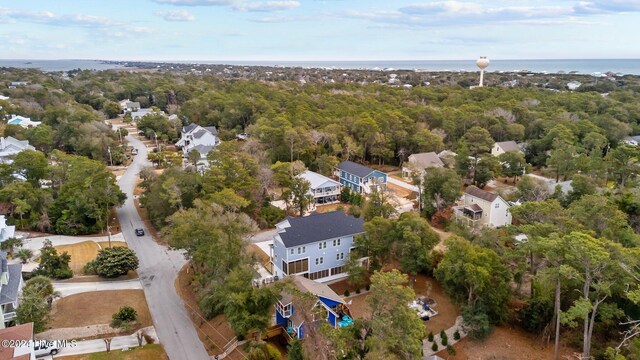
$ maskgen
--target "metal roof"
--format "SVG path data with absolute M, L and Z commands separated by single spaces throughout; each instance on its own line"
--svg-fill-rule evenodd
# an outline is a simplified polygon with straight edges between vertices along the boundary
M 285 228 L 278 233 L 286 248 L 303 245 L 325 240 L 363 233 L 363 228 L 364 220 L 350 216 L 339 210 L 327 213 L 314 213 L 306 217 L 296 218 L 287 218 L 283 222 L 287 221 L 290 226 Z

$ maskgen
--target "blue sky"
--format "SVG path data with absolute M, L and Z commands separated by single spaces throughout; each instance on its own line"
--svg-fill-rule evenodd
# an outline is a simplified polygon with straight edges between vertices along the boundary
M 0 0 L 0 59 L 71 59 L 162 60 L 428 60 L 473 59 L 482 54 L 496 59 L 640 58 L 640 49 L 636 38 L 640 30 L 640 0 L 589 0 L 583 1 L 555 0 L 469 0 L 445 1 L 388 0 L 64 0 Z

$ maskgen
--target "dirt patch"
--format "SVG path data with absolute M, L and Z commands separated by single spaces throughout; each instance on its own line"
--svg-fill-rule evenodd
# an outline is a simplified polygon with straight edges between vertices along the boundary
M 391 165 L 386 165 L 370 164 L 369 167 L 382 172 L 388 173 L 390 172 L 401 171 L 401 168 Z
M 353 205 L 351 205 L 343 203 L 334 203 L 336 204 L 318 205 L 316 207 L 316 211 L 319 213 L 325 213 L 335 211 L 339 209 L 343 209 L 344 212 L 347 213 L 349 208 Z
M 197 331 L 199 338 L 206 348 L 209 355 L 216 355 L 220 353 L 222 348 L 232 339 L 236 336 L 231 328 L 223 315 L 219 315 L 210 320 L 206 319 L 198 306 L 198 302 L 191 286 L 191 282 L 193 277 L 193 271 L 189 272 L 189 265 L 187 264 L 180 270 L 175 284 L 177 292 L 182 299 L 193 323 Z M 237 350 L 230 354 L 227 358 L 234 360 L 245 358 L 239 347 Z
M 54 246 L 59 255 L 66 251 L 71 257 L 69 266 L 73 270 L 74 274 L 83 274 L 83 268 L 88 262 L 93 260 L 97 257 L 99 248 L 98 243 L 91 241 L 86 241 L 74 244 Z
M 509 360 L 513 359 L 524 360 L 553 359 L 553 343 L 546 345 L 536 336 L 528 333 L 521 329 L 516 327 L 501 326 L 495 328 L 491 335 L 485 341 L 476 341 L 466 338 L 454 345 L 456 352 L 456 356 L 451 356 L 444 350 L 437 354 L 445 359 L 458 360 L 470 359 L 477 360 Z M 565 359 L 569 358 L 576 350 L 561 345 L 560 354 L 560 358 Z
M 160 344 L 148 344 L 141 347 L 137 347 L 126 351 L 120 350 L 114 350 L 108 353 L 104 352 L 88 354 L 57 357 L 56 358 L 67 360 L 143 360 L 168 360 L 169 358 Z
M 109 324 L 112 319 L 112 315 L 118 311 L 120 307 L 127 305 L 133 307 L 137 312 L 137 328 L 152 326 L 152 321 L 143 290 L 116 290 L 112 291 L 98 291 L 76 294 L 64 297 L 54 302 L 51 314 L 51 319 L 48 324 L 48 328 L 63 328 L 84 326 L 102 324 Z
M 456 318 L 460 315 L 460 311 L 459 307 L 452 303 L 451 299 L 446 295 L 443 289 L 436 279 L 420 273 L 416 278 L 415 284 L 413 286 L 416 296 L 426 296 L 436 301 L 434 308 L 438 313 L 438 315 L 425 322 L 426 330 L 427 335 L 431 331 L 435 333 L 448 328 L 454 325 Z M 428 289 L 428 282 L 430 285 L 430 289 Z
M 413 192 L 409 190 L 391 183 L 387 183 L 387 190 L 391 193 L 399 197 L 407 198 L 411 196 L 412 196 Z

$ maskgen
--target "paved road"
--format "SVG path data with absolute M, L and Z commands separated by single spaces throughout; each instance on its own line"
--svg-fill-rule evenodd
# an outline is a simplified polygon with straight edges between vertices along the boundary
M 60 292 L 62 297 L 80 293 L 97 291 L 118 290 L 129 290 L 142 289 L 142 285 L 139 279 L 133 279 L 135 280 L 115 281 L 89 282 L 54 282 L 53 285 L 56 291 Z
M 387 182 L 414 192 L 418 192 L 418 187 L 414 185 L 406 183 L 406 182 L 396 179 L 391 176 L 387 176 Z
M 101 352 L 106 351 L 106 345 L 102 338 L 94 340 L 78 341 L 71 345 L 61 348 L 59 354 L 61 356 L 67 356 Z M 111 343 L 111 351 L 124 349 L 125 348 L 133 348 L 138 346 L 138 341 L 135 334 L 131 334 L 133 335 L 113 337 Z M 158 338 L 155 330 L 152 326 L 144 329 L 145 333 L 151 336 L 157 340 Z
M 196 331 L 180 298 L 176 292 L 174 284 L 178 272 L 186 262 L 182 252 L 174 251 L 158 244 L 148 235 L 150 231 L 144 231 L 147 235 L 139 237 L 134 234 L 134 228 L 145 228 L 133 202 L 133 191 L 138 173 L 142 167 L 151 165 L 147 160 L 147 150 L 141 141 L 131 136 L 127 136 L 130 145 L 138 149 L 139 153 L 124 175 L 119 179 L 119 184 L 123 192 L 127 194 L 127 199 L 124 205 L 116 210 L 124 237 L 128 244 L 136 253 L 140 261 L 140 266 L 137 271 L 141 281 L 158 336 L 171 360 L 192 360 L 209 359 L 205 349 L 198 337 Z

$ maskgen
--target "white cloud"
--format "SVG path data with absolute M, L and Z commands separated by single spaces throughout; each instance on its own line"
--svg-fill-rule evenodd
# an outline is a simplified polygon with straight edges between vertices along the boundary
M 290 9 L 298 7 L 301 5 L 299 1 L 263 1 L 261 2 L 239 2 L 238 4 L 234 5 L 234 9 L 242 11 L 257 12 L 268 12 L 281 11 Z
M 155 13 L 157 15 L 163 18 L 167 21 L 186 22 L 193 21 L 197 18 L 185 10 L 173 10 L 169 11 L 159 11 Z

